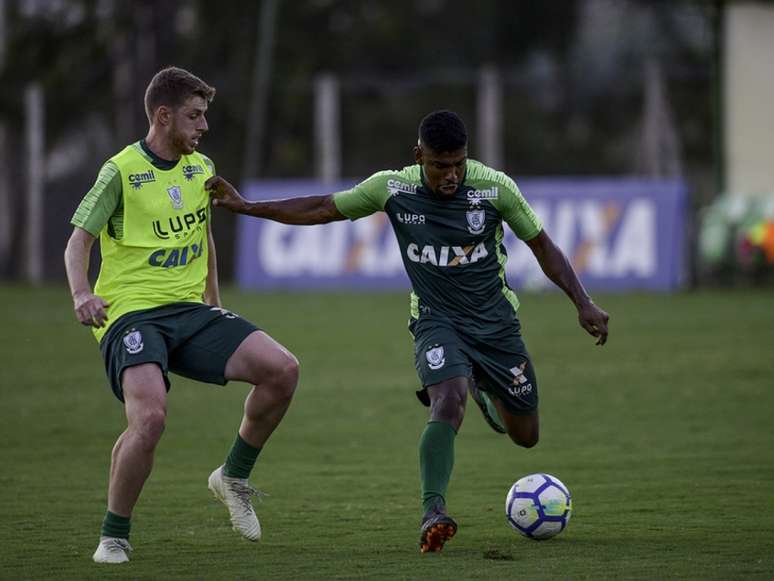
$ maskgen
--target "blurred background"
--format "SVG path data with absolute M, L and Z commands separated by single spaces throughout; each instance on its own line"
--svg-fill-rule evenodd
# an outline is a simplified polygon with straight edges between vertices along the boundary
M 379 170 L 410 165 L 418 122 L 429 111 L 449 107 L 464 116 L 470 135 L 470 155 L 512 175 L 589 284 L 595 288 L 672 290 L 704 284 L 761 284 L 770 279 L 774 257 L 774 166 L 771 162 L 774 90 L 774 3 L 729 1 L 561 0 L 534 2 L 439 0 L 269 0 L 250 2 L 79 0 L 0 0 L 0 276 L 5 280 L 63 281 L 62 253 L 71 228 L 69 218 L 106 159 L 148 131 L 142 101 L 146 86 L 156 70 L 171 64 L 187 68 L 217 88 L 201 150 L 214 159 L 218 172 L 255 197 L 336 191 Z M 305 238 L 216 214 L 221 277 L 251 287 L 308 285 L 339 286 L 401 279 L 399 259 L 384 272 L 355 260 L 376 229 L 341 225 Z M 275 258 L 345 236 L 335 265 L 315 270 L 319 257 L 291 272 L 259 264 L 256 276 L 244 274 L 267 254 L 255 248 L 273 244 Z

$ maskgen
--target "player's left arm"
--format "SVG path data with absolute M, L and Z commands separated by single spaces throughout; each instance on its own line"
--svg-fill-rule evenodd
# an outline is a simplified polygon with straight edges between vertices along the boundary
M 211 217 L 208 223 L 208 266 L 206 284 L 203 299 L 206 304 L 221 307 L 221 302 L 219 292 L 216 249 L 212 232 Z
M 497 182 L 500 187 L 500 195 L 492 202 L 519 239 L 523 240 L 532 251 L 546 276 L 569 296 L 578 310 L 579 323 L 588 333 L 597 338 L 597 345 L 602 345 L 607 341 L 609 315 L 593 303 L 564 253 L 554 243 L 544 230 L 541 221 L 529 205 L 514 181 L 504 174 L 500 174 Z
M 549 279 L 566 293 L 576 306 L 580 325 L 590 334 L 598 339 L 596 345 L 604 345 L 607 339 L 609 315 L 593 302 L 580 281 L 566 256 L 562 251 L 551 239 L 542 228 L 537 235 L 530 239 L 525 241 L 535 256 L 543 271 Z
M 217 266 L 217 253 L 213 235 L 212 226 L 213 215 L 210 208 L 207 208 L 208 216 L 207 224 L 208 252 L 208 256 L 207 275 L 205 289 L 203 296 L 203 301 L 207 304 L 218 307 L 222 306 L 219 293 L 218 275 Z M 215 175 L 215 169 L 214 162 L 208 157 L 202 154 L 203 161 L 207 168 L 209 177 Z

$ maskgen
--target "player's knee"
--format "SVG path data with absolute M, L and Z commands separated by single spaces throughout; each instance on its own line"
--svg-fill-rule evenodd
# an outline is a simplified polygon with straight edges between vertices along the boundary
M 284 396 L 288 399 L 292 398 L 298 383 L 300 367 L 298 360 L 295 356 L 288 352 L 288 356 L 282 365 L 278 375 L 278 382 L 281 386 L 280 390 Z
M 454 425 L 458 424 L 463 420 L 465 408 L 466 393 L 456 390 L 447 390 L 433 398 L 431 404 L 431 416 L 436 419 L 445 421 Z
M 166 419 L 166 411 L 162 408 L 155 408 L 147 410 L 140 414 L 132 423 L 132 428 L 138 441 L 143 448 L 148 449 L 154 449 L 161 437 L 165 429 Z
M 531 448 L 537 445 L 539 438 L 537 435 L 526 438 L 524 438 L 516 442 L 519 446 L 526 448 Z
M 509 435 L 512 441 L 518 446 L 526 448 L 531 448 L 537 445 L 539 438 L 538 429 L 526 431 L 522 430 L 509 431 Z
M 281 356 L 277 358 L 268 374 L 267 374 L 270 387 L 275 397 L 280 400 L 290 400 L 293 396 L 298 382 L 299 374 L 299 363 L 295 356 L 289 352 L 283 352 Z

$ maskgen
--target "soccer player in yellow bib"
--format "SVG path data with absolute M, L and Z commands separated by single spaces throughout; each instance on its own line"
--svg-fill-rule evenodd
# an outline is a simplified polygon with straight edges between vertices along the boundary
M 209 196 L 203 183 L 215 173 L 212 161 L 197 151 L 200 139 L 208 129 L 205 114 L 216 90 L 186 70 L 171 66 L 158 72 L 147 87 L 144 106 L 151 126 L 145 138 L 127 147 L 104 163 L 94 186 L 84 197 L 71 221 L 74 227 L 65 252 L 65 264 L 77 321 L 93 328 L 103 356 L 110 385 L 116 397 L 123 403 L 128 425 L 113 447 L 106 512 L 94 561 L 101 563 L 121 563 L 129 560 L 130 517 L 152 467 L 155 449 L 165 428 L 167 394 L 170 387 L 169 372 L 220 385 L 232 380 L 252 383 L 236 438 L 224 464 L 213 471 L 207 483 L 212 493 L 228 507 L 233 528 L 251 541 L 260 540 L 261 528 L 249 499 L 256 491 L 247 481 L 260 451 L 287 410 L 297 384 L 299 364 L 294 356 L 266 333 L 220 305 L 216 256 L 211 229 Z M 102 262 L 93 292 L 87 277 L 90 249 L 99 236 Z
M 538 387 L 535 371 L 520 332 L 517 297 L 505 277 L 504 222 L 529 246 L 546 275 L 567 294 L 577 309 L 579 324 L 602 345 L 608 337 L 608 314 L 592 302 L 562 251 L 554 244 L 513 180 L 504 174 L 467 157 L 467 130 L 458 115 L 449 111 L 436 111 L 426 116 L 420 124 L 414 164 L 403 169 L 380 171 L 345 192 L 280 200 L 248 202 L 223 177 L 208 178 L 206 188 L 212 192 L 214 204 L 238 213 L 296 225 L 320 224 L 345 219 L 355 220 L 377 212 L 385 212 L 394 231 L 412 287 L 409 329 L 414 337 L 415 365 L 423 388 L 416 393 L 423 404 L 430 407 L 430 417 L 419 442 L 420 474 L 423 511 L 420 527 L 420 551 L 437 553 L 457 532 L 457 522 L 447 513 L 446 495 L 454 460 L 454 441 L 463 420 L 468 392 L 489 424 L 497 433 L 508 434 L 515 444 L 528 448 L 537 444 L 539 436 Z

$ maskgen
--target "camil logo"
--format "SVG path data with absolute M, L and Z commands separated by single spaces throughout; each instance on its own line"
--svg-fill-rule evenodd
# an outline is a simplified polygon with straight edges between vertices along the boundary
M 133 189 L 137 190 L 141 189 L 144 184 L 153 182 L 157 181 L 153 170 L 150 170 L 145 172 L 139 173 L 129 174 L 128 179 L 127 177 L 129 183 Z

